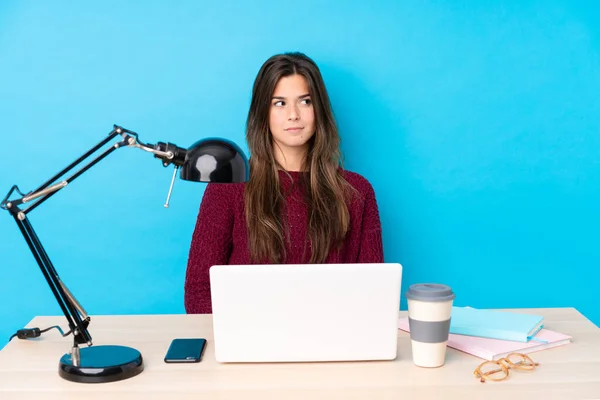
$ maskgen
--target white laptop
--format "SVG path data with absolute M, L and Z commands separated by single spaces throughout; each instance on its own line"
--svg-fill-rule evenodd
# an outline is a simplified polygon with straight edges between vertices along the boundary
M 376 264 L 220 265 L 211 267 L 210 276 L 214 330 L 214 341 L 216 360 L 220 362 L 308 362 L 331 361 L 394 360 L 397 354 L 398 320 L 402 272 L 402 265 L 395 263 Z

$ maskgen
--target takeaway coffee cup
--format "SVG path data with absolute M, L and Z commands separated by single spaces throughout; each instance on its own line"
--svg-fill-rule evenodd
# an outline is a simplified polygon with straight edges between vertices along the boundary
M 445 285 L 424 283 L 411 285 L 407 291 L 409 322 L 413 363 L 421 367 L 438 367 L 443 365 L 445 361 L 446 349 L 449 331 L 452 306 L 455 295 L 450 287 Z

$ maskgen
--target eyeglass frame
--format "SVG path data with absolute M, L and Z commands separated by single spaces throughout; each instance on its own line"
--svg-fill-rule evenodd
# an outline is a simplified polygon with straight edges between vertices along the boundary
M 507 379 L 509 375 L 509 370 L 512 369 L 520 371 L 533 371 L 540 364 L 532 360 L 528 355 L 521 353 L 511 353 L 497 360 L 487 360 L 481 363 L 474 371 L 474 376 L 480 379 L 480 383 L 485 383 L 487 380 L 500 381 Z M 501 369 L 483 373 L 480 368 L 487 364 L 494 364 L 500 366 Z M 524 362 L 514 363 L 510 360 L 510 356 L 518 356 L 522 358 Z M 502 378 L 493 378 L 489 376 L 501 371 L 505 373 Z M 528 361 L 531 363 L 526 363 Z

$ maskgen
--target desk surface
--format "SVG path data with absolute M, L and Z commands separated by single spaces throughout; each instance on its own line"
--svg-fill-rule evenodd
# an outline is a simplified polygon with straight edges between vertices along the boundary
M 398 357 L 394 361 L 269 364 L 220 364 L 215 361 L 212 339 L 212 319 L 210 315 L 92 316 L 90 328 L 95 344 L 116 344 L 134 347 L 141 351 L 145 362 L 145 372 L 129 380 L 105 384 L 78 384 L 61 379 L 57 373 L 59 358 L 70 349 L 71 337 L 64 338 L 55 330 L 45 333 L 41 338 L 29 341 L 13 339 L 0 353 L 0 395 L 1 399 L 131 399 L 211 399 L 215 398 L 266 399 L 367 399 L 483 398 L 487 399 L 534 398 L 552 399 L 557 398 L 600 399 L 600 329 L 573 308 L 553 309 L 523 309 L 511 311 L 536 313 L 546 316 L 546 327 L 574 336 L 571 344 L 534 353 L 531 357 L 541 364 L 534 372 L 514 372 L 505 381 L 481 383 L 473 375 L 473 371 L 482 359 L 448 348 L 445 367 L 431 369 L 418 368 L 412 364 L 409 333 L 398 331 Z M 202 362 L 195 364 L 165 364 L 163 359 L 171 340 L 177 337 L 204 337 L 208 339 L 208 346 Z M 35 317 L 28 326 L 43 328 L 58 324 L 65 326 L 63 317 Z

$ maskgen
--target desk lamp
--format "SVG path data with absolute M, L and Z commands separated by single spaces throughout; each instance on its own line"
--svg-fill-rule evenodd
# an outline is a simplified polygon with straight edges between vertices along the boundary
M 68 185 L 87 170 L 117 149 L 124 147 L 133 147 L 149 152 L 162 161 L 163 166 L 175 165 L 165 205 L 168 208 L 174 182 L 179 169 L 181 179 L 198 182 L 235 183 L 247 181 L 249 176 L 248 161 L 241 149 L 234 143 L 225 139 L 211 138 L 199 140 L 186 150 L 171 143 L 146 144 L 140 141 L 136 133 L 115 124 L 108 136 L 80 157 L 35 190 L 25 194 L 20 191 L 17 185 L 13 186 L 0 204 L 1 208 L 8 211 L 14 218 L 49 286 L 68 322 L 69 330 L 64 336 L 73 334 L 73 344 L 71 352 L 63 355 L 59 363 L 59 375 L 66 380 L 85 383 L 96 383 L 118 381 L 136 376 L 144 370 L 141 352 L 129 347 L 113 345 L 92 346 L 92 338 L 88 330 L 90 317 L 61 280 L 28 219 L 28 214 L 49 198 Z M 56 183 L 62 177 L 112 140 L 120 135 L 123 140 L 114 144 L 69 177 Z M 15 191 L 21 198 L 10 199 Z

